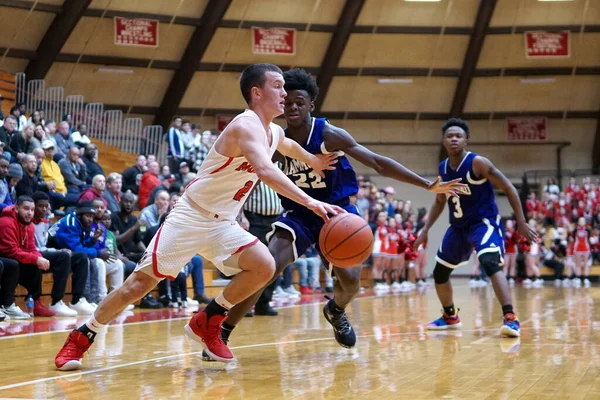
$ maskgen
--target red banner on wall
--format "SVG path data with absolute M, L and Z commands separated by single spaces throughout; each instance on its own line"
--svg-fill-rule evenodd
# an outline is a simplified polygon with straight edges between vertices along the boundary
M 254 54 L 273 54 L 294 55 L 295 51 L 296 29 L 280 28 L 268 28 L 252 27 L 252 49 Z
M 158 47 L 158 30 L 159 20 L 144 19 L 131 19 L 120 17 L 115 17 L 114 22 L 115 34 L 114 41 L 116 45 L 125 45 L 149 47 Z
M 551 58 L 570 57 L 570 32 L 566 31 L 555 33 L 540 31 L 531 31 L 525 32 L 526 58 Z
M 216 120 L 218 133 L 221 133 L 231 121 L 235 116 L 233 115 L 227 115 L 219 114 L 217 115 L 216 116 Z
M 547 139 L 547 117 L 508 117 L 506 119 L 507 125 L 508 139 L 516 141 L 542 141 Z

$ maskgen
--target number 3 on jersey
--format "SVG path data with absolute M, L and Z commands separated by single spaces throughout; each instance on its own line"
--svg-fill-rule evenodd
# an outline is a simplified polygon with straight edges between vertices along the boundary
M 245 183 L 243 187 L 239 189 L 233 197 L 233 199 L 237 201 L 241 201 L 246 194 L 252 189 L 254 182 L 250 180 Z
M 454 204 L 455 212 L 454 210 L 453 216 L 456 218 L 461 218 L 463 215 L 463 211 L 460 204 L 460 199 L 457 197 L 452 197 L 452 201 Z

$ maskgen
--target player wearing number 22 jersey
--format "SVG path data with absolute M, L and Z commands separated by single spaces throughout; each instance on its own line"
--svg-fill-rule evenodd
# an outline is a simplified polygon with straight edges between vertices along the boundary
M 445 123 L 442 128 L 444 147 L 449 157 L 439 164 L 439 174 L 445 181 L 459 178 L 467 185 L 459 196 L 437 196 L 436 201 L 431 209 L 427 223 L 415 243 L 415 247 L 427 240 L 428 231 L 443 211 L 446 201 L 449 207 L 450 225 L 439 248 L 436 258 L 437 262 L 433 273 L 437 293 L 443 307 L 443 316 L 427 325 L 429 330 L 458 329 L 461 325 L 458 310 L 454 307 L 450 277 L 454 269 L 466 263 L 474 249 L 482 267 L 493 282 L 495 293 L 502 307 L 504 318 L 504 323 L 501 329 L 502 336 L 519 337 L 520 324 L 514 313 L 507 280 L 500 267 L 503 263 L 504 249 L 504 239 L 494 193 L 494 186 L 499 188 L 506 194 L 515 214 L 520 234 L 528 240 L 537 241 L 537 235 L 527 225 L 516 189 L 500 171 L 496 169 L 489 160 L 465 149 L 470 136 L 469 127 L 465 120 L 452 118 Z

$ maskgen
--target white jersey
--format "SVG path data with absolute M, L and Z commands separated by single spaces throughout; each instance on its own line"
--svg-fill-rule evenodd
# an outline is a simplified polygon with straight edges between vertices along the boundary
M 257 174 L 246 158 L 242 156 L 236 157 L 227 157 L 219 154 L 213 146 L 200 168 L 195 179 L 187 186 L 184 195 L 197 205 L 223 219 L 235 219 L 246 200 L 250 192 L 258 180 Z M 272 135 L 272 142 L 269 146 L 265 132 L 265 144 L 268 150 L 269 159 L 271 158 L 276 150 L 280 139 L 280 135 L 284 135 L 282 128 L 271 122 L 270 127 Z M 255 111 L 248 110 L 236 116 L 231 122 L 229 126 L 235 121 L 241 118 L 254 118 L 262 127 L 262 123 Z M 226 135 L 228 127 L 221 133 Z

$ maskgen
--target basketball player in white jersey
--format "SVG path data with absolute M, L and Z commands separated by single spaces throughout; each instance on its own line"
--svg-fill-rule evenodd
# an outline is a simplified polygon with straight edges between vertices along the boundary
M 197 178 L 188 185 L 184 194 L 150 243 L 147 252 L 122 287 L 109 294 L 86 323 L 70 333 L 64 345 L 55 358 L 56 368 L 60 370 L 79 369 L 84 354 L 93 342 L 96 333 L 123 311 L 126 306 L 140 299 L 150 291 L 164 278 L 174 279 L 182 268 L 194 255 L 199 254 L 211 261 L 223 274 L 235 276 L 221 294 L 202 311 L 195 314 L 185 327 L 186 334 L 203 345 L 212 359 L 229 362 L 235 358 L 221 338 L 221 326 L 229 309 L 262 288 L 274 275 L 275 263 L 267 248 L 255 237 L 240 227 L 235 219 L 252 188 L 259 179 L 282 195 L 308 208 L 324 219 L 345 211 L 339 207 L 314 200 L 292 182 L 272 163 L 271 158 L 275 151 L 307 163 L 318 173 L 324 176 L 323 170 L 334 170 L 335 156 L 316 156 L 307 152 L 295 142 L 285 138 L 283 129 L 271 121 L 283 113 L 285 94 L 282 72 L 277 66 L 269 64 L 254 64 L 245 69 L 240 78 L 240 89 L 250 109 L 235 117 L 219 137 L 199 170 Z

